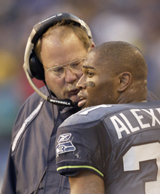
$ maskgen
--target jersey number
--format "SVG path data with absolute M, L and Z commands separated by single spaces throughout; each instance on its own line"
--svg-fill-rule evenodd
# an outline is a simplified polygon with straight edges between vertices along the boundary
M 144 161 L 156 159 L 156 163 L 158 167 L 157 179 L 156 181 L 148 182 L 145 183 L 145 194 L 149 194 L 158 193 L 160 192 L 160 143 L 156 142 L 157 143 L 151 143 L 143 145 L 135 146 L 131 147 L 124 156 L 123 159 L 124 172 L 125 171 L 129 171 L 140 170 L 140 168 L 139 163 Z

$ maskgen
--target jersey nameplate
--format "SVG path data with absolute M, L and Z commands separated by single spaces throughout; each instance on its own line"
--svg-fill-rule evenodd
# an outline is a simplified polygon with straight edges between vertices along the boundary
M 122 131 L 129 135 L 130 134 L 140 130 L 147 129 L 151 128 L 151 129 L 156 127 L 157 125 L 159 128 L 160 124 L 160 108 L 155 108 L 157 109 L 131 109 L 127 111 L 124 111 L 120 113 L 110 117 L 110 119 L 117 133 L 118 139 L 121 139 L 123 135 Z M 129 114 L 130 113 L 132 114 Z

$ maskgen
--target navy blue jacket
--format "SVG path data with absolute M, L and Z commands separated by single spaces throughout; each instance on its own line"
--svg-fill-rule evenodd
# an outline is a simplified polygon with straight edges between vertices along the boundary
M 44 100 L 36 93 L 35 93 L 30 96 L 22 106 L 19 112 L 13 128 L 12 134 L 12 138 L 6 171 L 2 188 L 1 194 L 29 194 L 34 193 L 39 184 L 39 189 L 37 193 L 39 194 L 43 193 L 48 194 L 54 193 L 69 194 L 69 183 L 68 179 L 58 174 L 56 170 L 55 159 L 56 159 L 55 148 L 55 142 L 57 129 L 60 124 L 69 116 L 79 110 L 79 107 L 70 108 L 54 105 L 53 104 L 54 114 L 54 125 L 53 122 L 52 104 Z M 41 88 L 41 89 L 44 94 L 48 95 L 45 87 Z M 43 177 L 42 181 L 39 180 Z

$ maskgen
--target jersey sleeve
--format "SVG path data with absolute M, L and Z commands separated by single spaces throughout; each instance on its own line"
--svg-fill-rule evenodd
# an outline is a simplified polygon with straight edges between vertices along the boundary
M 88 170 L 92 171 L 98 175 L 103 178 L 104 176 L 103 170 L 104 160 L 103 162 L 104 151 L 102 143 L 103 133 L 99 133 L 103 131 L 103 127 L 100 123 L 96 122 L 92 122 L 94 123 L 86 123 L 75 125 L 71 125 L 60 127 L 58 130 L 56 144 L 56 153 L 57 171 L 61 174 L 67 176 L 73 176 L 77 174 L 81 171 L 84 170 Z

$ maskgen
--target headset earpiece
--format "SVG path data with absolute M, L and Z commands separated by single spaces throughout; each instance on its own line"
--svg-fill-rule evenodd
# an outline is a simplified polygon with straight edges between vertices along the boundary
M 84 21 L 73 15 L 68 13 L 61 13 L 54 15 L 47 18 L 46 19 L 39 22 L 35 25 L 34 26 L 28 39 L 25 51 L 24 62 L 24 67 L 29 74 L 32 79 L 34 77 L 39 80 L 44 80 L 44 71 L 42 63 L 39 60 L 34 51 L 34 48 L 39 38 L 47 31 L 49 27 L 53 26 L 58 22 L 64 21 L 64 24 L 74 23 L 72 24 L 77 25 L 85 31 L 90 39 L 92 39 L 92 35 L 90 30 L 88 26 Z
M 30 70 L 32 74 L 32 76 L 39 80 L 43 80 L 45 79 L 44 74 L 44 69 L 42 64 L 36 55 L 34 51 L 35 50 L 33 50 L 30 56 L 29 63 Z

